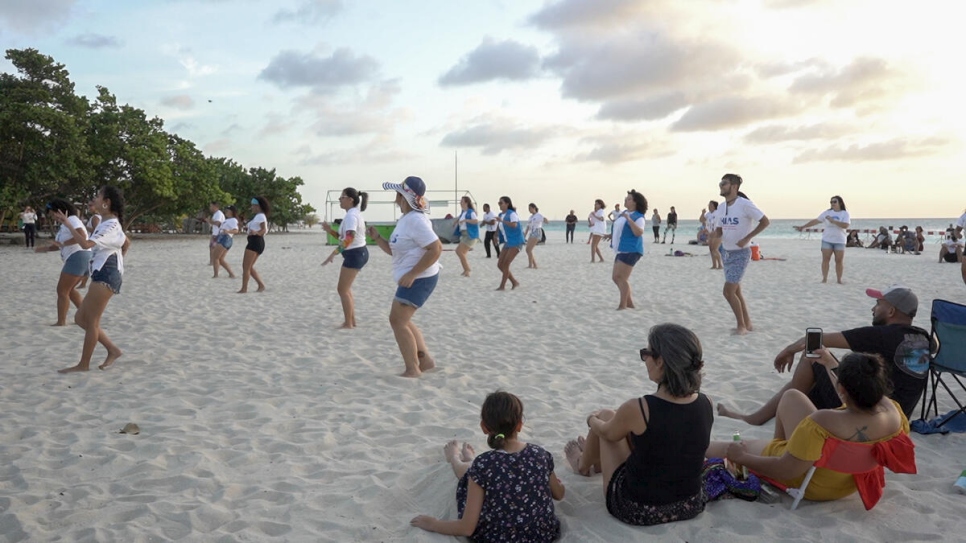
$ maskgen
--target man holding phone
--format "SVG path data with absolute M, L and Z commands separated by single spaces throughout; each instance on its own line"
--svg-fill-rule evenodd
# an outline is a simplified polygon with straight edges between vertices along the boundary
M 847 349 L 856 352 L 877 354 L 885 360 L 890 372 L 893 388 L 891 398 L 900 404 L 907 417 L 911 417 L 925 388 L 931 344 L 928 332 L 911 324 L 919 305 L 917 296 L 907 287 L 893 286 L 883 290 L 867 289 L 865 294 L 877 300 L 872 309 L 872 326 L 864 327 L 823 335 L 821 348 Z M 757 411 L 746 415 L 730 409 L 719 403 L 717 407 L 719 415 L 743 420 L 751 425 L 761 425 L 775 417 L 779 401 L 786 390 L 795 389 L 807 394 L 817 409 L 829 409 L 839 407 L 842 403 L 828 374 L 832 369 L 827 369 L 804 352 L 792 376 L 792 380 Z M 775 358 L 774 365 L 780 374 L 793 368 L 795 355 L 806 349 L 807 335 L 784 348 Z

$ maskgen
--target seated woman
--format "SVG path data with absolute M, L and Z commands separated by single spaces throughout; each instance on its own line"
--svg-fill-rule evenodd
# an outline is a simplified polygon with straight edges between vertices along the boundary
M 859 236 L 859 231 L 855 229 L 849 231 L 847 238 L 846 245 L 848 247 L 863 247 L 863 243 Z
M 786 391 L 779 403 L 773 440 L 720 441 L 712 443 L 707 452 L 708 457 L 724 457 L 761 475 L 791 487 L 799 487 L 812 464 L 821 457 L 826 440 L 833 439 L 852 442 L 881 444 L 889 450 L 887 467 L 896 472 L 915 473 L 915 461 L 912 442 L 909 438 L 909 422 L 898 405 L 887 397 L 891 387 L 885 362 L 876 354 L 850 353 L 840 363 L 827 351 L 821 348 L 818 362 L 825 367 L 844 405 L 837 409 L 816 410 L 806 395 L 796 390 Z M 854 494 L 857 489 L 853 475 L 818 467 L 805 491 L 805 499 L 817 501 L 835 500 Z M 884 479 L 878 479 L 879 490 Z
M 706 501 L 701 476 L 705 450 L 710 442 L 713 414 L 711 401 L 699 391 L 703 365 L 701 344 L 693 332 L 676 324 L 659 324 L 650 329 L 647 347 L 640 351 L 649 379 L 658 385 L 656 393 L 627 400 L 615 411 L 598 411 L 588 416 L 589 435 L 570 442 L 565 447 L 566 458 L 575 472 L 586 477 L 594 471 L 602 471 L 606 505 L 609 513 L 623 522 L 638 525 L 651 525 L 694 518 L 704 510 Z
M 869 248 L 877 248 L 885 250 L 889 250 L 893 243 L 892 236 L 884 226 L 880 226 L 879 231 L 876 237 L 868 247 Z

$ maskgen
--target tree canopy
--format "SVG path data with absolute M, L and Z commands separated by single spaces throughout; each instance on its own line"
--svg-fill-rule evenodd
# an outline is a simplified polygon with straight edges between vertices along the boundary
M 179 217 L 195 215 L 207 209 L 208 202 L 234 203 L 241 210 L 247 210 L 251 198 L 256 195 L 264 196 L 272 205 L 271 222 L 282 230 L 316 210 L 302 201 L 298 188 L 305 183 L 300 177 L 282 178 L 273 169 L 254 167 L 246 169 L 229 158 L 207 157 L 190 141 L 164 130 L 164 121 L 158 117 L 148 118 L 144 111 L 128 105 L 120 105 L 107 88 L 97 86 L 98 96 L 92 101 L 77 95 L 64 65 L 34 49 L 6 50 L 6 57 L 16 68 L 17 74 L 0 73 L 0 225 L 7 214 L 14 214 L 28 204 L 43 210 L 45 202 L 54 197 L 62 197 L 77 202 L 87 202 L 102 185 L 114 185 L 121 189 L 125 198 L 125 228 L 138 221 L 177 223 Z

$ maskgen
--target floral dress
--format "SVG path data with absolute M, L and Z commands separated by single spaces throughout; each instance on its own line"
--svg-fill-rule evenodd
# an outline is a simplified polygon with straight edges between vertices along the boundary
M 550 542 L 558 538 L 560 533 L 560 523 L 554 512 L 554 506 L 550 490 L 549 478 L 554 469 L 553 456 L 548 452 L 535 444 L 527 444 L 521 452 L 488 451 L 477 456 L 464 476 L 460 479 L 457 489 L 457 507 L 461 519 L 465 508 L 469 477 L 484 489 L 485 495 L 477 527 L 471 537 L 477 543 L 506 542 Z

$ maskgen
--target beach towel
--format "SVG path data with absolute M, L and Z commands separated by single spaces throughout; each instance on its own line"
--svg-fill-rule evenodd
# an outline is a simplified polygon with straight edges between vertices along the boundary
M 944 434 L 951 433 L 961 433 L 966 432 L 966 415 L 952 416 L 959 410 L 953 410 L 946 414 L 937 417 L 928 421 L 922 420 L 915 420 L 910 423 L 910 428 L 914 431 L 921 434 L 930 434 L 939 433 Z M 945 417 L 952 417 L 942 425 L 939 424 Z

